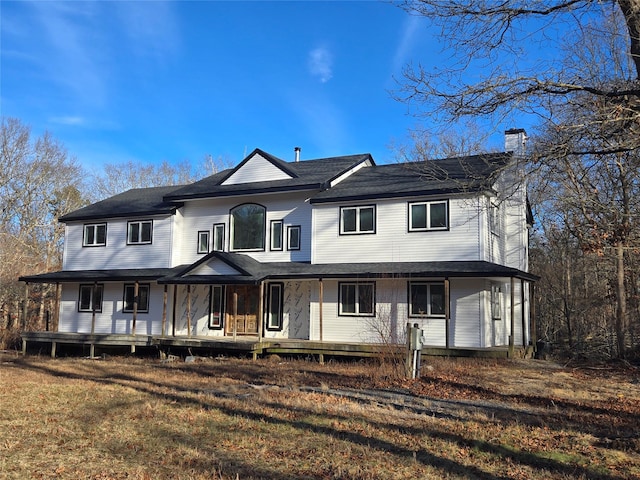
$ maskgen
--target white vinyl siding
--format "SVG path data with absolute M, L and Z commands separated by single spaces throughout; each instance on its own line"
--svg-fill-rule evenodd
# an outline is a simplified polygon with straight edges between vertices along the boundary
M 82 248 L 83 228 L 83 223 L 71 223 L 66 226 L 67 237 L 65 241 L 68 245 L 64 262 L 64 270 L 71 270 L 130 269 L 135 268 L 165 268 L 170 267 L 171 247 L 172 238 L 171 231 L 171 217 L 153 219 L 153 243 L 137 245 L 127 245 L 128 228 L 128 219 L 116 219 L 108 220 L 107 237 L 106 247 L 97 248 Z M 195 232 L 192 232 L 188 243 L 194 256 L 196 252 L 192 245 Z
M 406 198 L 397 200 L 379 200 L 376 205 L 376 235 L 340 235 L 336 224 L 339 220 L 341 205 L 334 205 L 314 204 L 313 263 L 401 262 L 486 260 L 479 241 L 481 216 L 477 199 L 450 199 L 449 204 L 449 230 L 442 230 L 415 232 L 408 232 L 408 211 Z
M 291 178 L 288 174 L 268 160 L 258 154 L 256 154 L 244 164 L 221 184 L 225 185 L 238 184 L 251 182 L 281 180 Z
M 304 201 L 310 196 L 309 192 L 299 193 L 243 197 L 222 198 L 214 200 L 200 200 L 187 202 L 183 208 L 184 220 L 180 234 L 183 238 L 183 243 L 187 245 L 193 245 L 193 237 L 197 231 L 210 229 L 215 224 L 225 224 L 227 236 L 229 235 L 229 215 L 232 208 L 243 203 L 256 203 L 266 207 L 266 249 L 258 251 L 245 251 L 241 252 L 263 262 L 290 261 L 308 262 L 311 258 L 311 223 L 312 217 L 310 203 Z M 282 220 L 284 234 L 288 226 L 300 226 L 300 250 L 272 250 L 268 247 L 271 243 L 271 220 Z M 176 264 L 187 264 L 195 262 L 200 258 L 193 248 L 180 250 L 180 258 L 176 260 Z M 337 231 L 337 223 L 334 224 Z
M 103 283 L 102 311 L 95 314 L 95 333 L 132 334 L 133 314 L 129 312 L 123 312 L 123 299 L 124 283 L 120 282 Z M 60 319 L 58 331 L 63 332 L 91 333 L 92 311 L 78 312 L 78 301 L 79 283 L 65 283 L 62 287 L 60 309 Z M 149 312 L 137 317 L 135 334 L 143 335 L 160 335 L 163 304 L 163 286 L 151 284 L 149 290 Z

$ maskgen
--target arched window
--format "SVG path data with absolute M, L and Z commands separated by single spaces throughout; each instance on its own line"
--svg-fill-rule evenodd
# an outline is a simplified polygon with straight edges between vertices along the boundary
M 243 204 L 232 209 L 230 213 L 231 217 L 231 250 L 264 250 L 265 246 L 266 210 L 263 206 L 256 204 Z

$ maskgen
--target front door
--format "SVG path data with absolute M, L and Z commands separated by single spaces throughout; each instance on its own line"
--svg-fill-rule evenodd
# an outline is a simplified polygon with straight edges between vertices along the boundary
M 258 335 L 259 301 L 259 287 L 253 285 L 241 286 L 227 286 L 226 311 L 226 335 L 232 335 L 235 333 L 241 335 Z

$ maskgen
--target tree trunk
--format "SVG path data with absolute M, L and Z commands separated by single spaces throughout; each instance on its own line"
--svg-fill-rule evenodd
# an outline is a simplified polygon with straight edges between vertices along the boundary
M 626 301 L 625 278 L 624 269 L 624 242 L 618 241 L 615 248 L 616 256 L 616 295 L 617 299 L 616 312 L 616 333 L 617 353 L 620 358 L 624 358 L 625 354 L 626 322 L 626 316 L 627 312 Z

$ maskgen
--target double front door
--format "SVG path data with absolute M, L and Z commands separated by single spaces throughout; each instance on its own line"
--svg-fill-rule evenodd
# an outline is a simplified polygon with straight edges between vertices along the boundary
M 226 332 L 227 335 L 239 334 L 242 335 L 258 335 L 259 307 L 259 294 L 260 290 L 258 286 L 250 285 L 229 285 L 226 289 Z

